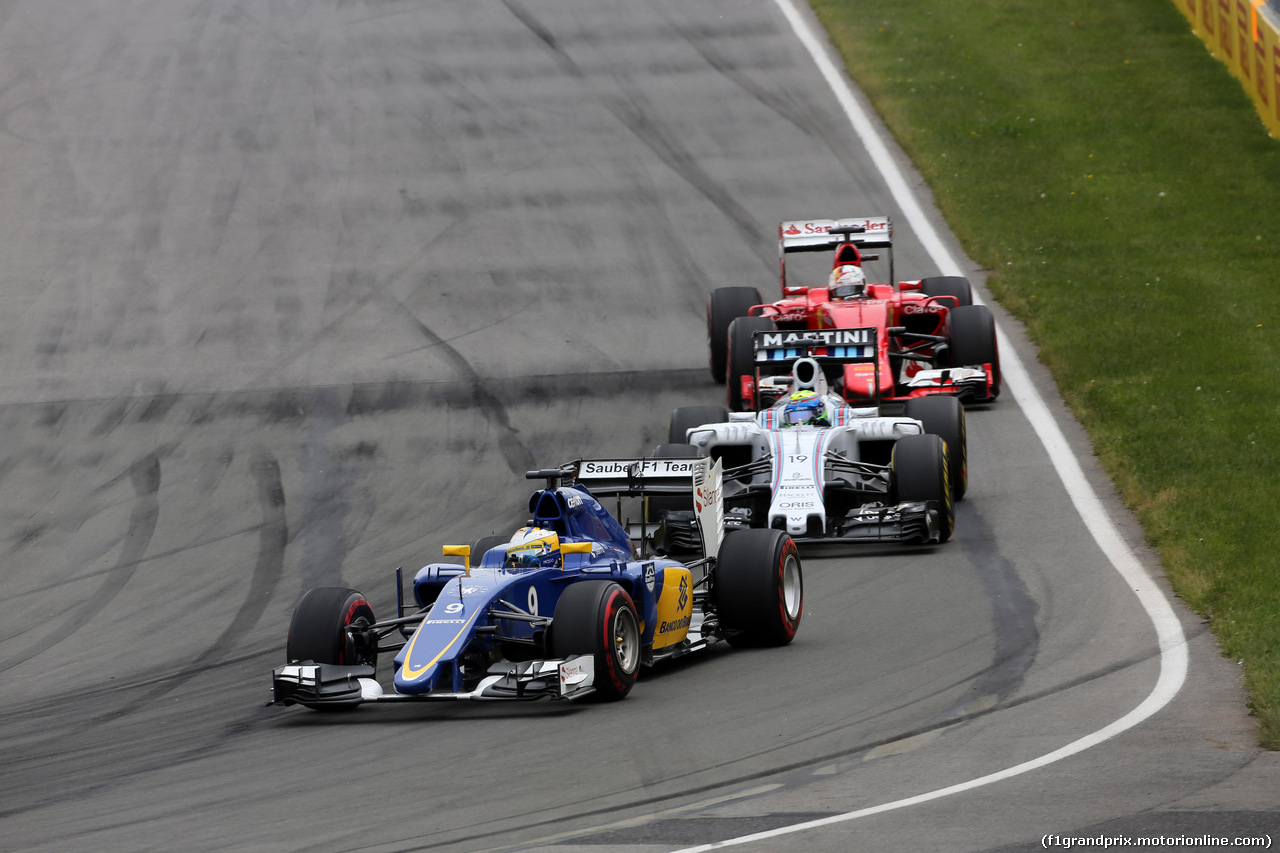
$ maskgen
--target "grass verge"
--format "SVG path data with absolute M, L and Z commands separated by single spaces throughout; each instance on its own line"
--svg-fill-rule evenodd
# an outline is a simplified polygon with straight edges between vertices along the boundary
M 1238 82 L 1212 57 L 1170 0 L 946 0 L 810 0 L 856 80 L 929 183 L 948 223 L 971 258 L 989 270 L 988 289 L 1023 321 L 1068 404 L 1091 435 L 1097 456 L 1144 527 L 1178 595 L 1210 621 L 1225 655 L 1241 660 L 1263 747 L 1280 749 L 1280 313 L 1280 141 L 1270 139 Z

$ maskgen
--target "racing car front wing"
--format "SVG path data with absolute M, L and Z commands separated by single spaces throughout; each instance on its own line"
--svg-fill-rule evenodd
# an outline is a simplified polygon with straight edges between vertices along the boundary
M 893 505 L 866 505 L 850 510 L 844 518 L 833 520 L 833 529 L 830 534 L 822 539 L 797 539 L 796 542 L 819 541 L 867 542 L 895 541 L 904 543 L 929 544 L 941 542 L 941 510 L 936 501 L 911 501 Z
M 366 665 L 350 666 L 304 662 L 277 667 L 272 673 L 273 705 L 303 705 L 307 707 L 353 707 L 366 702 L 402 702 L 452 700 L 501 701 L 545 699 L 577 699 L 594 692 L 594 658 L 589 654 L 565 659 L 494 664 L 472 690 L 460 692 L 436 692 L 419 695 L 386 693 L 375 678 L 374 668 Z

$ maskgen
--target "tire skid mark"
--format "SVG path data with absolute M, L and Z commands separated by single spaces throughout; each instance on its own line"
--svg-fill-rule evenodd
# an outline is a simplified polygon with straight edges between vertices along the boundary
M 263 516 L 259 531 L 258 555 L 244 600 L 229 624 L 212 644 L 183 668 L 181 673 L 165 680 L 163 684 L 108 714 L 88 723 L 86 727 L 117 719 L 154 702 L 219 663 L 260 619 L 284 573 L 284 556 L 288 538 L 286 504 L 279 463 L 269 451 L 259 448 L 250 459 L 249 467 L 258 488 L 258 496 Z
M 128 471 L 136 496 L 134 506 L 114 569 L 110 571 L 99 591 L 68 613 L 34 642 L 15 654 L 0 661 L 0 672 L 6 671 L 54 647 L 86 626 L 94 615 L 106 608 L 119 594 L 132 578 L 150 543 L 158 522 L 159 514 L 158 494 L 161 478 L 159 457 L 153 453 L 134 462 Z
M 697 158 L 688 152 L 680 142 L 678 135 L 670 133 L 656 117 L 657 112 L 636 86 L 616 75 L 615 80 L 625 96 L 599 96 L 602 103 L 620 122 L 664 163 L 715 206 L 731 223 L 750 251 L 760 259 L 771 272 L 776 268 L 776 258 L 771 254 L 770 232 L 757 222 L 750 212 L 704 170 Z M 549 49 L 556 64 L 569 76 L 586 83 L 587 77 L 559 43 L 552 32 L 516 0 L 501 0 L 507 9 Z
M 482 416 L 501 432 L 497 442 L 511 473 L 521 476 L 536 466 L 534 455 L 519 437 L 519 432 L 512 424 L 506 405 L 500 397 L 484 385 L 481 376 L 460 352 L 435 332 L 401 302 L 385 293 L 385 298 L 401 310 L 421 333 L 456 370 L 464 376 L 473 389 L 472 397 Z
M 998 539 L 989 522 L 970 501 L 957 504 L 958 526 L 965 534 L 958 539 L 977 571 L 993 611 L 993 628 L 996 640 L 992 665 L 974 682 L 961 700 L 935 717 L 934 721 L 953 721 L 966 717 L 966 709 L 975 707 L 974 703 L 984 701 L 1002 702 L 1019 686 L 1038 655 L 1040 639 L 1036 621 L 1040 606 L 1031 595 L 1013 563 L 1000 552 Z
M 259 527 L 259 544 L 257 560 L 245 599 L 230 623 L 213 643 L 176 674 L 168 674 L 155 679 L 155 687 L 121 706 L 78 725 L 74 734 L 84 735 L 107 723 L 116 721 L 158 700 L 200 675 L 222 664 L 237 640 L 245 635 L 260 619 L 284 573 L 284 554 L 288 539 L 285 499 L 278 461 L 267 451 L 260 448 L 252 457 L 249 467 L 258 487 L 258 496 L 263 514 L 263 522 Z M 21 759 L 5 762 L 12 771 L 18 763 L 39 768 L 45 762 L 67 753 L 67 737 L 59 733 L 28 749 Z M 223 739 L 221 734 L 191 749 L 187 755 L 192 758 L 204 756 Z M 174 764 L 172 756 L 160 756 L 153 765 L 136 769 L 134 776 Z M 76 791 L 68 791 L 67 798 L 77 797 L 112 783 L 91 783 Z M 0 817 L 25 809 L 21 807 L 14 809 L 0 809 Z M 249 723 L 239 722 L 234 726 L 240 731 Z M 49 744 L 55 744 L 53 751 L 41 749 Z

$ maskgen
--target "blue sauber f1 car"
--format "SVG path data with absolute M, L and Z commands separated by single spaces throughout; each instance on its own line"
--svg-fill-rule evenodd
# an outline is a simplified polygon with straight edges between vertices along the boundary
M 634 460 L 586 460 L 526 475 L 547 483 L 530 497 L 531 522 L 504 543 L 479 542 L 474 566 L 471 546 L 445 546 L 444 555 L 463 557 L 463 564 L 435 563 L 418 570 L 411 588 L 416 607 L 408 614 L 401 591 L 395 619 L 378 621 L 364 595 L 347 588 L 313 588 L 300 599 L 289 628 L 286 664 L 273 672 L 273 704 L 329 709 L 374 702 L 458 699 L 489 700 L 598 697 L 620 699 L 630 692 L 640 667 L 683 655 L 722 640 L 736 646 L 775 646 L 790 643 L 801 621 L 803 590 L 800 560 L 793 540 L 783 531 L 766 529 L 724 530 L 720 463 L 702 457 Z M 701 558 L 686 564 L 647 552 L 637 555 L 632 535 L 599 503 L 601 497 L 624 497 L 692 495 L 703 546 Z M 379 656 L 395 652 L 391 689 L 386 691 L 375 675 Z M 646 552 L 651 538 L 642 521 L 637 538 Z

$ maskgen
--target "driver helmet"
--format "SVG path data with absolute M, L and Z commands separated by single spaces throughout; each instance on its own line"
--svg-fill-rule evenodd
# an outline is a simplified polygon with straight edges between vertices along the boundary
M 865 295 L 866 287 L 865 274 L 859 266 L 853 265 L 842 265 L 832 271 L 831 280 L 829 287 L 831 300 L 840 301 L 860 298 Z
M 558 566 L 561 558 L 559 536 L 555 531 L 536 527 L 523 527 L 518 530 L 507 545 L 503 563 L 504 568 L 526 569 Z
M 819 425 L 826 422 L 826 410 L 824 402 L 817 393 L 809 389 L 803 389 L 792 394 L 785 405 L 782 420 L 782 426 L 813 425 Z

